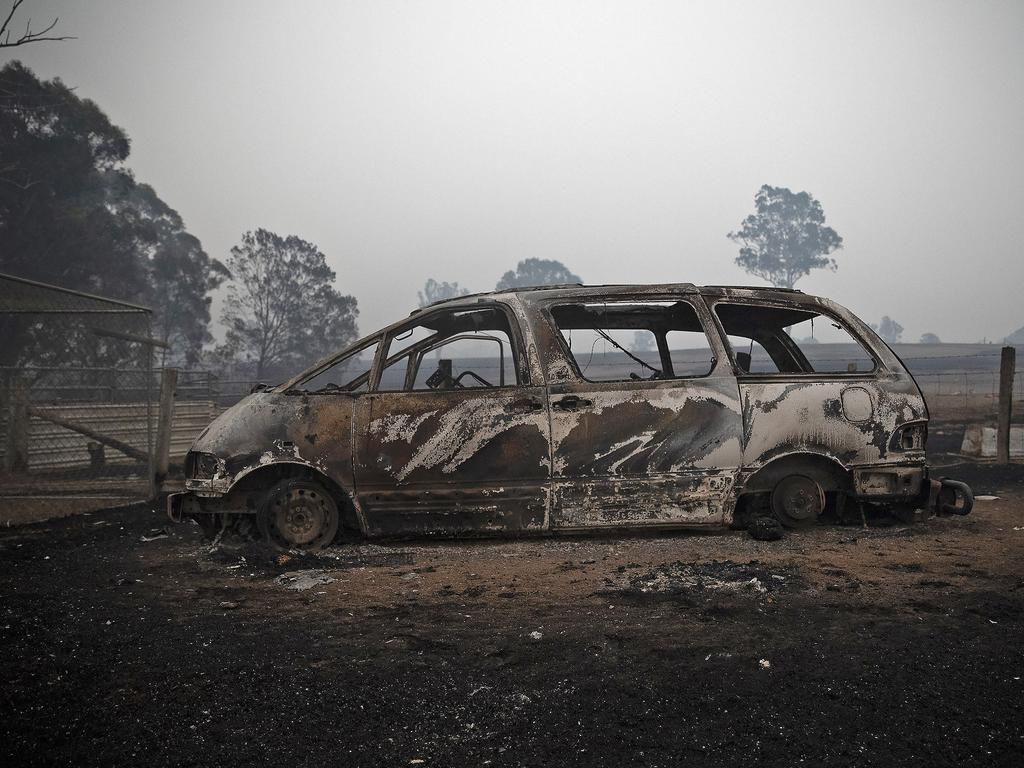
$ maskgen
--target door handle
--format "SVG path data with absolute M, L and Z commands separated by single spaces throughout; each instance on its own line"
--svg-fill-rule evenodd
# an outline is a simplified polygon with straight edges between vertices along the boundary
M 525 413 L 538 411 L 544 409 L 544 403 L 539 399 L 535 397 L 522 398 L 524 399 L 514 400 L 505 406 L 506 412 L 519 413 Z
M 567 395 L 562 398 L 552 403 L 553 407 L 563 410 L 569 411 L 591 406 L 593 402 L 575 395 Z

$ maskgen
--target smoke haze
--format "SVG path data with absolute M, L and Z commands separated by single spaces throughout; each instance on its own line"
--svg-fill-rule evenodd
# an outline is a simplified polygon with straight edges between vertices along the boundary
M 97 1 L 31 3 L 34 20 L 61 15 L 60 30 L 79 39 L 3 51 L 48 78 L 57 76 L 97 103 L 134 141 L 129 166 L 179 212 L 212 257 L 223 259 L 245 230 L 263 227 L 316 242 L 338 273 L 338 289 L 358 297 L 364 333 L 409 312 L 428 277 L 486 291 L 520 258 L 557 258 L 589 282 L 760 283 L 733 265 L 737 247 L 725 237 L 753 208 L 753 194 L 764 183 L 811 191 L 844 241 L 837 272 L 816 271 L 797 287 L 837 299 L 873 323 L 886 313 L 905 325 L 905 341 L 933 331 L 948 342 L 1000 338 L 1024 324 L 1019 295 L 1024 276 L 1016 225 L 1024 208 L 1024 45 L 1024 4 L 1017 2 L 717 2 L 713 3 L 481 2 L 201 2 L 147 3 Z

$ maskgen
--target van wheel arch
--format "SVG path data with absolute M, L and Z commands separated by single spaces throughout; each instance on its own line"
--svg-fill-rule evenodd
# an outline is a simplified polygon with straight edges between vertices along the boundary
M 830 456 L 814 453 L 787 454 L 773 460 L 752 474 L 739 490 L 735 517 L 739 527 L 748 527 L 752 521 L 759 517 L 771 517 L 779 519 L 779 515 L 773 508 L 773 494 L 783 481 L 789 478 L 803 477 L 812 480 L 829 501 L 822 504 L 823 510 L 829 503 L 834 511 L 840 503 L 843 495 L 852 491 L 853 487 L 851 472 L 839 462 Z M 801 522 L 783 517 L 782 522 L 787 527 L 801 527 L 814 522 L 807 520 Z
M 349 491 L 322 472 L 307 464 L 296 462 L 278 462 L 265 465 L 248 473 L 232 487 L 231 492 L 247 496 L 249 500 L 248 506 L 255 512 L 259 507 L 265 494 L 283 480 L 298 480 L 317 483 L 329 492 L 338 508 L 340 519 L 339 536 L 361 535 L 363 531 L 352 497 Z
M 852 491 L 853 485 L 850 471 L 834 458 L 819 453 L 801 453 L 787 455 L 773 460 L 759 469 L 745 482 L 740 490 L 740 494 L 761 493 L 770 493 L 782 479 L 791 475 L 804 475 L 816 481 L 825 492 L 841 491 L 846 492 Z

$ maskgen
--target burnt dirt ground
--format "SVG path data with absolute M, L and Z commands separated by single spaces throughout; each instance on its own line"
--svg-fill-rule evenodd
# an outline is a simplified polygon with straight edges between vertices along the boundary
M 336 547 L 321 556 L 278 556 L 249 543 L 211 550 L 194 526 L 167 526 L 161 513 L 137 506 L 0 530 L 0 663 L 3 671 L 0 764 L 97 765 L 595 765 L 1022 765 L 1024 760 L 1024 469 L 965 465 L 946 469 L 999 499 L 978 502 L 973 515 L 886 526 L 822 527 L 761 543 L 741 532 L 463 542 L 415 541 Z

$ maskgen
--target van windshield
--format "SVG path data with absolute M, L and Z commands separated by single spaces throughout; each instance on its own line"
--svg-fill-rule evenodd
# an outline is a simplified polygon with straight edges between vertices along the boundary
M 334 392 L 359 392 L 368 389 L 370 373 L 379 342 L 379 337 L 352 349 L 328 366 L 314 373 L 315 368 L 297 377 L 297 383 L 288 388 L 290 392 L 301 392 L 321 394 L 328 394 Z

